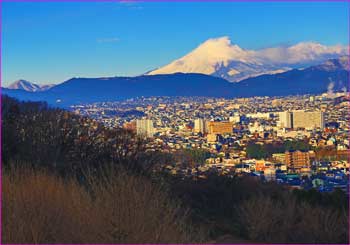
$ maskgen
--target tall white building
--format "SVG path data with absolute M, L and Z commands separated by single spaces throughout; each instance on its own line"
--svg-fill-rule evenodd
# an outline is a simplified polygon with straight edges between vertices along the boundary
M 292 113 L 288 111 L 283 111 L 285 112 L 280 112 L 279 115 L 279 125 L 277 125 L 281 128 L 293 128 L 292 121 L 293 123 Z
M 205 133 L 207 132 L 207 128 L 206 121 L 204 119 L 198 118 L 200 119 L 195 119 L 194 124 L 194 132 L 201 133 Z
M 153 137 L 153 136 L 155 132 L 153 124 L 153 121 L 148 119 L 140 119 L 136 120 L 136 129 L 137 135 L 140 135 L 148 137 Z
M 287 111 L 281 112 L 279 113 L 279 117 L 278 126 L 281 128 L 291 128 L 298 129 L 296 128 L 313 129 L 318 128 L 323 129 L 324 127 L 324 113 L 321 111 L 312 111 L 296 110 L 291 112 Z
M 307 111 L 298 110 L 300 111 L 293 111 L 293 128 L 300 128 L 311 129 L 318 128 L 323 129 L 324 127 L 324 113 L 321 111 L 311 111 L 305 112 Z

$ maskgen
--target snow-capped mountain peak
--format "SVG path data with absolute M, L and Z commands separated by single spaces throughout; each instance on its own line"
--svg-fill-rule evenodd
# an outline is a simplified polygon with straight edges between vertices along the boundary
M 20 90 L 24 90 L 30 92 L 32 92 L 45 91 L 56 85 L 51 84 L 45 85 L 39 85 L 28 81 L 23 79 L 21 79 L 12 83 L 12 84 L 7 87 L 9 89 Z
M 149 75 L 158 74 L 164 74 L 180 72 L 187 73 L 196 73 L 211 74 L 215 72 L 219 66 L 227 66 L 231 60 L 235 60 L 245 62 L 249 62 L 248 57 L 248 52 L 244 50 L 237 45 L 232 45 L 230 39 L 226 36 L 224 37 L 210 39 L 201 44 L 191 52 L 179 59 L 159 69 L 150 72 Z
M 40 86 L 36 84 L 30 82 L 22 79 L 16 81 L 7 87 L 10 89 L 18 89 L 28 91 L 34 92 L 40 90 Z
M 221 77 L 233 82 L 237 82 L 246 78 L 252 77 L 264 74 L 272 74 L 282 72 L 294 68 L 300 68 L 321 63 L 328 59 L 335 58 L 347 54 L 347 49 L 343 46 L 339 45 L 333 46 L 326 46 L 316 42 L 301 42 L 291 46 L 286 47 L 282 46 L 275 47 L 256 50 L 250 50 L 244 49 L 235 44 L 232 44 L 229 37 L 224 36 L 222 37 L 208 39 L 188 54 L 158 69 L 154 70 L 146 74 L 152 75 L 159 74 L 169 74 L 178 72 L 187 73 L 201 73 Z
M 211 63 L 228 61 L 234 59 L 240 59 L 246 57 L 247 53 L 241 48 L 237 45 L 232 45 L 229 37 L 223 37 L 211 39 L 206 41 L 197 47 L 194 51 L 190 53 L 190 55 L 184 57 L 195 56 L 199 58 L 206 59 Z

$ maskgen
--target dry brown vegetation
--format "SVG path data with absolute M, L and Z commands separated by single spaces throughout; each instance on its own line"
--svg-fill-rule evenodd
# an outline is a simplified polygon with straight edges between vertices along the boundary
M 196 223 L 205 224 L 210 237 L 213 241 L 227 243 L 295 243 L 302 244 L 329 243 L 348 244 L 349 239 L 348 234 L 348 197 L 342 190 L 336 190 L 331 193 L 321 193 L 315 190 L 289 190 L 273 182 L 263 183 L 255 178 L 246 176 L 231 178 L 227 178 L 223 176 L 212 176 L 207 179 L 200 179 L 195 181 L 187 179 L 170 181 L 171 191 L 176 197 L 180 197 L 190 208 L 193 219 Z
M 198 242 L 199 233 L 193 230 L 186 223 L 186 216 L 183 209 L 169 201 L 167 195 L 147 179 L 139 176 L 132 176 L 124 172 L 114 171 L 104 176 L 103 181 L 89 177 L 89 184 L 83 186 L 72 179 L 64 179 L 44 171 L 36 171 L 27 169 L 6 170 L 3 176 L 3 199 L 2 206 L 3 216 L 2 235 L 3 243 L 185 243 Z
M 319 206 L 315 207 L 305 203 L 298 203 L 296 199 L 287 194 L 280 200 L 275 200 L 268 196 L 262 196 L 253 198 L 242 203 L 240 207 L 240 220 L 243 227 L 245 227 L 247 235 L 250 239 L 257 241 L 262 241 L 272 243 L 342 243 L 347 240 L 348 230 L 348 217 L 345 210 L 341 211 Z

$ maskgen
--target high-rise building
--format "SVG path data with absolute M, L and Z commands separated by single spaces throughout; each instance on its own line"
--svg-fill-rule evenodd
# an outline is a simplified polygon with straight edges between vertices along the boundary
M 292 121 L 293 123 L 293 116 L 292 112 L 286 111 L 282 112 L 280 112 L 279 115 L 279 126 L 282 128 L 293 128 Z
M 297 150 L 295 151 L 286 151 L 285 154 L 285 162 L 288 167 L 295 170 L 306 167 L 310 167 L 310 159 L 309 152 L 305 151 L 306 152 Z
M 293 111 L 293 128 L 300 128 L 311 129 L 318 128 L 323 129 L 324 127 L 324 115 L 322 111 L 316 111 L 308 112 L 300 110 L 301 111 Z
M 298 128 L 313 129 L 318 128 L 323 129 L 324 127 L 324 115 L 322 111 L 310 111 L 296 110 L 298 111 L 293 111 L 291 112 L 287 111 L 281 112 L 279 113 L 279 117 L 278 126 L 282 128 Z
M 233 129 L 233 123 L 231 122 L 215 122 L 211 121 L 207 123 L 208 129 L 208 133 L 211 134 L 221 134 L 232 133 Z
M 140 119 L 136 120 L 136 129 L 137 135 L 140 135 L 148 137 L 153 137 L 154 133 L 153 121 L 148 119 Z
M 194 124 L 194 132 L 200 133 L 204 133 L 203 134 L 207 132 L 207 128 L 206 121 L 204 119 L 198 118 L 200 119 L 195 119 Z

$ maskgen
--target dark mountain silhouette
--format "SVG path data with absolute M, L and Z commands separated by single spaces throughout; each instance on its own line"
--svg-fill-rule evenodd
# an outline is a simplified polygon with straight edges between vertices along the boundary
M 228 97 L 234 95 L 234 85 L 223 79 L 202 74 L 191 74 L 175 73 L 177 74 L 128 77 L 92 78 L 73 78 L 46 91 L 33 93 L 22 91 L 12 91 L 7 89 L 3 89 L 3 93 L 24 100 L 43 100 L 47 101 L 51 104 L 64 106 L 76 103 L 83 103 L 103 101 L 112 101 L 134 97 L 147 96 L 195 96 Z
M 191 73 L 180 73 L 161 75 L 145 75 L 134 77 L 81 78 L 73 78 L 53 87 L 46 91 L 33 93 L 21 90 L 16 90 L 2 89 L 2 93 L 24 100 L 44 100 L 55 106 L 67 106 L 72 104 L 119 100 L 133 97 L 148 96 L 196 96 L 223 97 L 227 98 L 236 97 L 263 96 L 279 96 L 301 94 L 313 94 L 326 92 L 330 85 L 334 91 L 343 90 L 348 87 L 349 75 L 349 62 L 347 57 L 329 60 L 321 65 L 314 66 L 301 70 L 292 70 L 282 73 L 271 75 L 262 75 L 257 77 L 246 79 L 238 83 L 231 83 L 226 80 L 208 75 Z
M 269 96 L 278 95 L 283 96 L 283 95 L 306 94 L 316 94 L 326 92 L 331 87 L 334 91 L 338 91 L 346 89 L 349 91 L 349 62 L 348 57 L 343 57 L 339 59 L 332 59 L 320 65 L 314 66 L 301 70 L 296 69 L 281 73 L 272 75 L 262 75 L 257 77 L 246 79 L 240 82 L 236 91 L 242 96 Z

